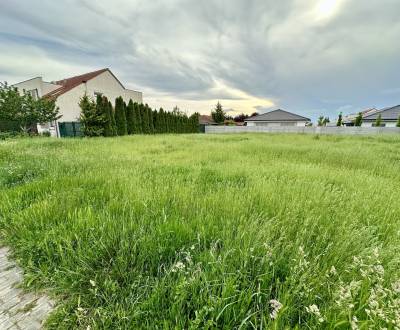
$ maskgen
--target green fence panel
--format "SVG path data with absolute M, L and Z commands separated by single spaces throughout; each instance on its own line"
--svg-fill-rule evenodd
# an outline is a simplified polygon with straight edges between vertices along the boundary
M 81 128 L 81 123 L 77 122 L 60 122 L 59 124 L 58 122 L 60 135 L 62 137 L 79 137 L 83 136 L 82 127 Z

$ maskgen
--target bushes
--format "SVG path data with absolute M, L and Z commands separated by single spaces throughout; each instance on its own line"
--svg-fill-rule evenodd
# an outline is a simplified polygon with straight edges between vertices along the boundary
M 127 106 L 120 96 L 115 101 L 115 111 L 110 101 L 104 96 L 98 96 L 95 102 L 90 100 L 88 96 L 84 96 L 79 103 L 82 111 L 81 120 L 84 129 L 83 131 L 85 136 L 119 136 L 137 134 L 186 133 L 198 133 L 199 114 L 196 113 L 188 117 L 185 113 L 180 112 L 176 107 L 173 112 L 164 111 L 161 107 L 159 111 L 151 109 L 147 104 L 134 103 L 131 99 Z

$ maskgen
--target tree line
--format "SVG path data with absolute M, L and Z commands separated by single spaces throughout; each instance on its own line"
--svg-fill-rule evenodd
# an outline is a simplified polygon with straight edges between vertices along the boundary
M 157 110 L 151 108 L 146 104 L 138 103 L 131 100 L 126 104 L 121 96 L 116 98 L 114 107 L 107 97 L 98 95 L 95 101 L 86 95 L 80 100 L 81 116 L 80 121 L 83 126 L 83 132 L 85 136 L 119 136 L 135 134 L 177 133 L 196 133 L 200 130 L 198 126 L 199 120 L 199 113 L 188 116 L 180 111 L 177 107 L 171 112 L 166 111 L 161 108 Z

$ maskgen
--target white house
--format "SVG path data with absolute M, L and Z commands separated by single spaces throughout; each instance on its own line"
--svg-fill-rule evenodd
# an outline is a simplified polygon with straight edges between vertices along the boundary
M 20 91 L 24 91 L 31 94 L 35 98 L 47 98 L 55 100 L 57 106 L 62 117 L 57 121 L 60 122 L 78 122 L 80 115 L 79 101 L 84 94 L 94 98 L 98 95 L 104 95 L 113 103 L 116 98 L 120 96 L 127 102 L 131 99 L 135 102 L 142 103 L 142 93 L 137 91 L 126 89 L 123 85 L 108 68 L 104 69 L 65 79 L 53 82 L 44 82 L 41 76 L 12 85 Z M 38 132 L 49 131 L 52 136 L 60 136 L 57 122 L 52 123 L 38 125 Z
M 381 127 L 396 127 L 398 121 L 400 116 L 400 105 L 396 106 L 382 109 L 375 112 L 374 113 L 363 116 L 363 118 L 361 126 L 364 127 L 370 127 L 375 126 L 376 121 L 379 115 L 381 116 Z
M 266 126 L 270 127 L 275 126 L 292 126 L 303 127 L 312 121 L 310 119 L 287 111 L 280 109 L 276 110 L 272 111 L 266 113 L 251 117 L 245 120 L 245 125 L 250 126 Z

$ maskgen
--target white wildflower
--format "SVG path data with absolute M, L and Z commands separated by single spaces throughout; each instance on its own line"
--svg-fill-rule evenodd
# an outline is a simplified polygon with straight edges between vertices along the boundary
M 335 276 L 336 274 L 337 276 L 337 272 L 335 267 L 333 265 L 330 270 L 330 274 Z
M 177 272 L 181 271 L 185 269 L 185 266 L 183 262 L 179 261 L 175 263 L 172 267 L 171 271 L 173 272 Z
M 91 280 L 89 281 L 92 287 L 96 287 L 96 285 L 95 281 Z
M 358 324 L 358 320 L 356 316 L 353 316 L 351 323 L 351 326 L 352 330 L 357 330 L 359 329 Z
M 277 300 L 273 299 L 269 301 L 270 307 L 271 305 L 272 310 L 270 314 L 271 319 L 275 320 L 277 318 L 279 310 L 281 309 L 283 305 Z
M 395 281 L 397 282 L 392 283 L 392 289 L 396 294 L 400 294 L 400 281 Z
M 312 314 L 317 317 L 317 319 L 319 323 L 323 323 L 324 321 L 324 319 L 319 310 L 318 306 L 314 304 L 307 307 L 306 306 L 306 311 L 311 314 Z

